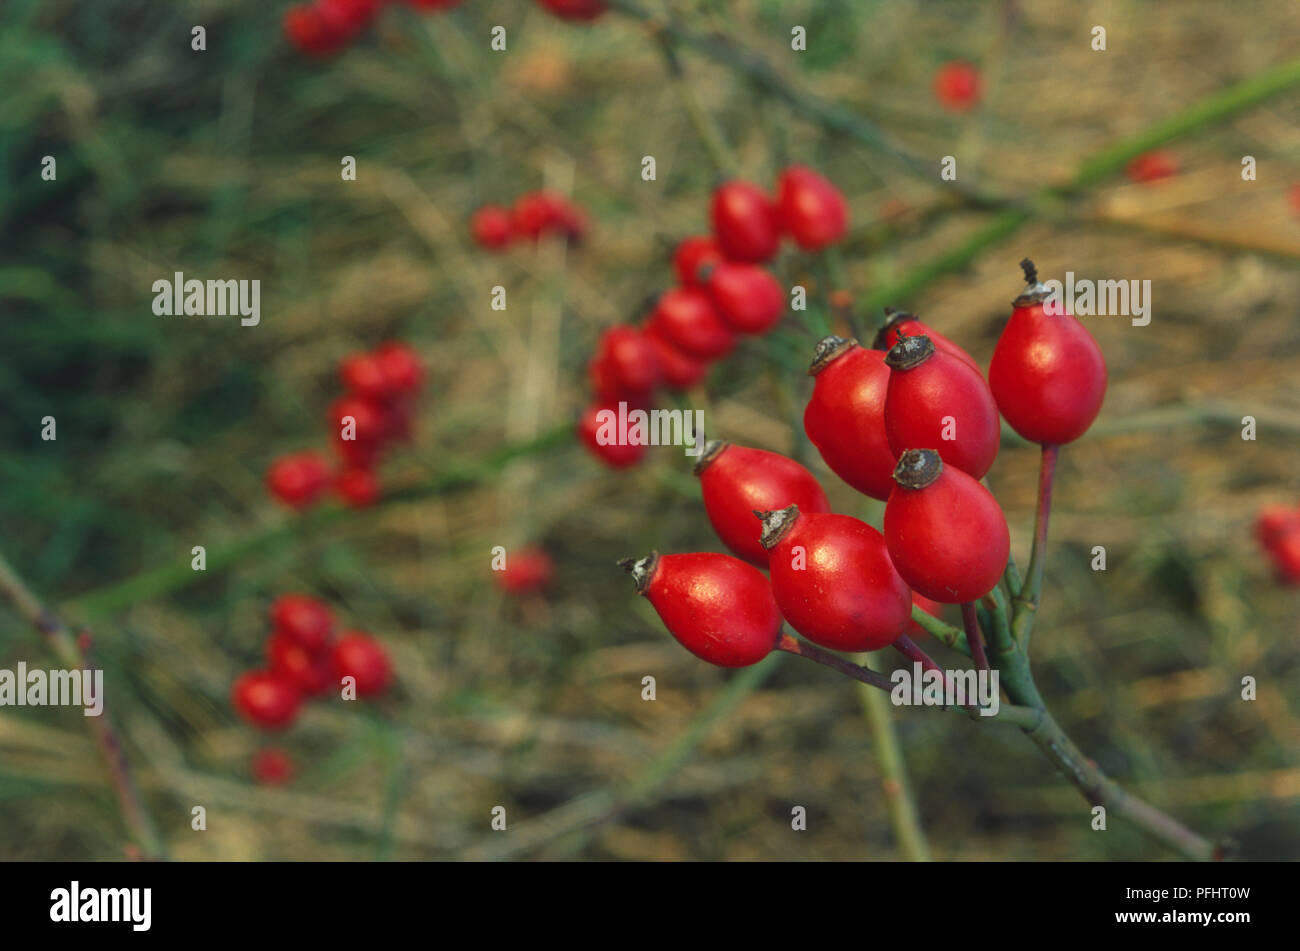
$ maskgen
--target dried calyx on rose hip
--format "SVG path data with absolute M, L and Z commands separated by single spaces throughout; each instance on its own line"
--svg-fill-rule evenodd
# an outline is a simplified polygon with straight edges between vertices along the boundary
M 722 667 L 748 666 L 764 659 L 775 647 L 784 623 L 767 578 L 756 568 L 732 556 L 715 553 L 696 553 L 663 555 L 653 552 L 641 560 L 625 559 L 618 563 L 631 573 L 638 593 L 648 599 L 674 638 L 696 656 Z
M 760 541 L 761 527 L 752 516 L 753 509 L 767 510 L 797 504 L 805 512 L 830 512 L 830 504 L 815 476 L 799 463 L 777 453 L 734 445 L 724 441 L 709 441 L 692 471 L 700 478 L 705 510 L 714 529 L 720 538 L 733 553 L 760 567 L 768 567 L 768 553 Z
M 815 643 L 834 650 L 849 651 L 877 650 L 894 642 L 910 626 L 912 592 L 891 561 L 884 537 L 870 525 L 849 516 L 831 513 L 801 512 L 798 506 L 791 505 L 778 511 L 754 512 L 762 524 L 762 545 L 768 550 L 771 585 L 780 611 L 795 630 Z
M 1028 287 L 1013 301 L 1013 312 L 999 338 L 989 368 L 989 383 L 1000 412 L 1014 430 L 1027 441 L 1048 445 L 1059 445 L 1075 441 L 1090 427 L 1102 407 L 1107 383 L 1107 369 L 1101 350 L 1087 329 L 1069 312 L 1049 313 L 1046 307 L 1052 292 L 1038 280 L 1036 268 L 1028 258 L 1021 261 Z
M 886 307 L 884 311 L 886 321 L 877 334 L 873 342 L 873 348 L 887 353 L 899 340 L 901 335 L 910 336 L 926 335 L 937 348 L 961 360 L 979 372 L 979 365 L 967 351 L 922 321 L 915 314 Z
M 884 359 L 890 370 L 883 420 L 891 449 L 896 457 L 909 447 L 935 448 L 947 463 L 978 479 L 988 471 L 997 455 L 1000 438 L 1000 421 L 993 395 L 978 370 L 936 347 L 927 335 L 903 336 L 900 330 L 900 338 Z
M 943 603 L 973 602 L 989 592 L 1004 573 L 1010 551 L 1009 530 L 1000 506 L 987 489 L 960 469 L 945 465 L 939 453 L 929 449 L 908 449 L 901 454 L 894 475 L 896 485 L 887 502 L 883 520 L 884 536 L 892 562 L 906 583 L 924 596 Z
M 862 348 L 856 340 L 827 335 L 819 342 L 808 373 L 814 377 L 814 389 L 803 415 L 804 431 L 830 469 L 856 490 L 879 500 L 887 499 L 893 487 L 892 474 L 896 458 L 890 448 L 884 422 L 884 410 L 890 371 L 884 362 L 885 352 Z

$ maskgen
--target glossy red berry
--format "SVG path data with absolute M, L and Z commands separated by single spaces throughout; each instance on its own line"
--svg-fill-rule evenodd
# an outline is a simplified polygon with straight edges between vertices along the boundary
M 276 633 L 269 638 L 266 645 L 268 662 L 271 672 L 290 682 L 294 688 L 305 696 L 315 696 L 325 691 L 331 684 L 331 672 L 327 654 L 312 652 L 284 633 Z
M 704 268 L 715 266 L 725 260 L 721 250 L 712 236 L 693 236 L 685 239 L 677 246 L 673 258 L 673 265 L 681 286 L 695 286 L 703 283 L 701 273 Z
M 492 251 L 502 250 L 509 245 L 514 235 L 513 219 L 510 212 L 499 204 L 487 204 L 475 211 L 470 220 L 470 229 L 473 239 L 479 246 Z
M 973 602 L 991 590 L 1004 573 L 1010 550 L 1009 531 L 1001 508 L 988 490 L 960 469 L 945 465 L 937 452 L 929 449 L 909 449 L 901 455 L 895 474 L 896 486 L 886 505 L 883 524 L 888 551 L 900 575 L 916 592 L 944 604 Z
M 603 0 L 538 0 L 539 5 L 558 18 L 575 21 L 586 21 L 595 19 L 605 12 L 607 8 Z
M 856 490 L 879 500 L 887 499 L 894 485 L 892 475 L 896 459 L 890 448 L 884 422 L 884 409 L 890 372 L 884 361 L 886 353 L 863 348 L 854 340 L 829 335 L 819 342 L 809 373 L 815 377 L 813 392 L 803 416 L 804 431 L 830 469 Z
M 955 60 L 943 64 L 935 73 L 933 81 L 933 90 L 936 98 L 944 108 L 953 111 L 967 111 L 977 105 L 981 97 L 982 87 L 981 75 L 977 67 L 965 61 Z
M 380 368 L 386 387 L 390 394 L 401 396 L 413 395 L 422 388 L 424 377 L 423 366 L 416 351 L 406 344 L 396 341 L 382 343 L 374 352 L 374 357 Z
M 375 446 L 385 439 L 389 430 L 390 422 L 386 408 L 382 403 L 352 395 L 347 395 L 334 401 L 329 408 L 328 419 L 335 439 L 345 442 L 353 442 L 366 446 Z
M 785 291 L 775 277 L 760 265 L 741 262 L 721 262 L 709 270 L 705 286 L 718 312 L 733 331 L 745 334 L 761 334 L 771 329 L 780 321 L 785 309 Z
M 252 777 L 258 785 L 275 786 L 286 785 L 292 781 L 296 772 L 293 760 L 286 751 L 276 748 L 269 748 L 258 751 L 253 757 L 250 766 Z
M 371 505 L 379 499 L 381 492 L 380 481 L 372 468 L 349 466 L 341 470 L 336 478 L 335 487 L 339 497 L 348 507 L 359 508 Z
M 503 591 L 512 594 L 520 594 L 544 591 L 551 583 L 554 573 L 553 559 L 545 550 L 537 546 L 530 546 L 507 553 L 504 569 L 493 572 L 496 582 Z
M 759 570 L 732 556 L 716 553 L 699 553 L 660 555 L 654 552 L 639 561 L 628 559 L 621 563 L 631 572 L 639 593 L 648 599 L 674 638 L 693 654 L 710 663 L 725 667 L 743 667 L 759 662 L 773 650 L 779 638 L 783 622 L 766 577 Z
M 598 353 L 588 363 L 588 375 L 596 401 L 603 405 L 616 406 L 620 401 L 627 402 L 631 408 L 648 408 L 653 400 L 654 393 L 653 389 L 634 391 L 626 388 L 607 355 Z
M 760 542 L 761 526 L 752 515 L 755 510 L 766 511 L 794 504 L 803 512 L 830 512 L 830 505 L 824 492 L 813 474 L 794 460 L 773 452 L 734 445 L 723 441 L 709 441 L 694 468 L 694 472 L 700 479 L 705 510 L 716 533 L 733 553 L 760 567 L 768 567 L 768 554 Z
M 326 645 L 334 633 L 334 616 L 328 605 L 322 601 L 305 595 L 289 594 L 280 596 L 272 603 L 269 614 L 273 630 L 286 636 L 312 652 L 320 652 Z
M 1014 302 L 1013 311 L 998 341 L 989 368 L 989 382 L 999 410 L 1012 428 L 1027 441 L 1048 445 L 1061 445 L 1079 438 L 1092 425 L 1103 403 L 1108 375 L 1104 358 L 1094 338 L 1078 319 L 1068 313 L 1048 314 L 1044 306 L 1050 291 L 1038 281 L 1031 261 L 1022 262 L 1030 287 Z
M 1132 159 L 1126 166 L 1126 175 L 1133 182 L 1144 184 L 1150 183 L 1176 175 L 1179 170 L 1179 164 L 1176 156 L 1171 152 L 1161 149 L 1147 152 Z
M 895 458 L 908 448 L 936 449 L 947 464 L 979 479 L 988 471 L 997 455 L 1000 438 L 1000 421 L 992 393 L 978 370 L 935 347 L 928 337 L 921 335 L 902 339 L 888 352 L 885 363 L 891 368 L 885 404 L 885 430 Z
M 578 421 L 577 430 L 580 439 L 596 457 L 609 467 L 618 469 L 636 466 L 646 454 L 646 444 L 620 441 L 617 426 L 618 408 L 594 405 L 587 408 Z M 607 410 L 612 416 L 602 417 L 602 413 Z
M 595 359 L 603 363 L 613 377 L 613 381 L 619 391 L 631 393 L 643 393 L 653 390 L 660 380 L 661 371 L 656 350 L 639 329 L 628 325 L 617 325 L 607 329 L 602 333 L 597 346 Z
M 889 645 L 909 628 L 912 593 L 892 563 L 883 537 L 876 529 L 850 516 L 831 513 L 806 513 L 794 506 L 758 514 L 763 528 L 762 543 L 769 552 L 769 569 L 773 592 L 782 614 L 794 629 L 810 640 L 833 650 L 852 651 L 876 650 Z
M 652 327 L 647 327 L 643 332 L 646 340 L 654 347 L 661 371 L 663 384 L 668 387 L 680 390 L 688 389 L 701 383 L 708 373 L 708 363 L 683 352 L 663 336 L 661 332 Z
M 885 311 L 886 323 L 879 331 L 873 343 L 875 349 L 886 352 L 896 345 L 900 337 L 900 332 L 906 336 L 927 335 L 936 348 L 963 361 L 979 372 L 981 367 L 967 351 L 923 322 L 913 314 L 886 307 Z
M 337 52 L 344 45 L 346 38 L 335 30 L 323 15 L 319 7 L 313 4 L 300 4 L 289 8 L 284 14 L 283 29 L 287 40 L 301 52 L 311 55 L 324 56 Z
M 338 678 L 354 677 L 357 697 L 371 696 L 383 692 L 392 682 L 392 666 L 387 652 L 379 642 L 367 634 L 356 631 L 349 631 L 342 634 L 334 646 L 331 656 L 333 668 Z
M 1279 580 L 1285 584 L 1291 585 L 1300 584 L 1300 532 L 1292 532 L 1278 541 L 1271 552 Z
M 512 209 L 512 226 L 515 233 L 525 238 L 536 240 L 546 232 L 556 227 L 560 221 L 562 199 L 555 195 L 543 191 L 527 192 L 517 198 Z
M 231 700 L 236 711 L 254 726 L 265 729 L 274 729 L 286 727 L 296 719 L 301 705 L 301 694 L 293 684 L 281 675 L 268 671 L 253 671 L 242 674 L 232 686 Z
M 825 177 L 805 166 L 795 165 L 787 168 L 780 177 L 777 193 L 777 204 L 782 225 L 802 250 L 813 252 L 820 251 L 842 239 L 848 227 L 848 206 L 843 194 Z
M 770 259 L 778 252 L 780 238 L 780 219 L 775 205 L 764 191 L 754 184 L 743 181 L 733 181 L 721 185 L 714 193 L 711 205 L 711 216 L 714 236 L 726 257 L 736 260 L 762 263 Z
M 700 360 L 713 360 L 725 356 L 735 345 L 735 334 L 721 316 L 705 292 L 697 288 L 674 288 L 661 295 L 650 318 L 649 326 L 686 354 Z
M 309 506 L 318 500 L 328 490 L 331 480 L 329 465 L 319 453 L 307 451 L 282 456 L 273 461 L 266 474 L 266 481 L 269 492 L 279 501 L 293 508 L 300 509 Z

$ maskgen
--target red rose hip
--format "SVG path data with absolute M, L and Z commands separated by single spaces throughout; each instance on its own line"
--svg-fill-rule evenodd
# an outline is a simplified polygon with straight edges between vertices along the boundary
M 884 422 L 889 444 L 896 457 L 909 448 L 936 449 L 945 462 L 978 479 L 988 471 L 997 455 L 1000 438 L 1000 421 L 992 393 L 978 370 L 937 348 L 926 335 L 903 337 L 886 355 L 885 362 L 891 369 L 886 396 Z
M 509 245 L 514 235 L 513 221 L 510 211 L 498 204 L 483 205 L 470 218 L 470 229 L 472 236 L 477 244 L 487 250 L 500 251 Z
M 649 326 L 686 354 L 700 360 L 714 360 L 726 355 L 734 348 L 735 334 L 719 313 L 705 292 L 697 288 L 674 288 L 661 295 L 650 318 Z
M 646 444 L 619 440 L 618 425 L 618 408 L 596 405 L 587 408 L 578 421 L 577 430 L 580 439 L 599 460 L 611 468 L 620 469 L 637 465 L 645 455 Z
M 660 378 L 660 370 L 656 350 L 639 329 L 628 325 L 616 325 L 605 330 L 600 337 L 596 351 L 595 359 L 604 363 L 620 391 L 634 393 L 648 392 L 656 386 Z
M 714 236 L 727 257 L 738 261 L 763 262 L 773 257 L 779 248 L 780 236 L 780 220 L 775 205 L 764 191 L 751 183 L 743 181 L 732 181 L 722 185 L 714 193 L 711 205 L 711 214 Z
M 333 635 L 334 619 L 331 609 L 323 601 L 304 595 L 290 594 L 277 597 L 270 609 L 270 620 L 274 631 L 284 634 L 310 651 L 316 652 L 322 650 Z
M 845 651 L 877 650 L 892 643 L 909 628 L 911 613 L 911 591 L 891 561 L 884 537 L 870 525 L 849 516 L 831 513 L 805 513 L 794 506 L 759 514 L 763 528 L 762 544 L 768 549 L 772 589 L 782 614 L 797 631 L 811 641 L 831 649 Z
M 783 622 L 767 579 L 759 570 L 732 556 L 715 553 L 672 554 L 661 556 L 655 551 L 643 559 L 619 562 L 632 574 L 638 592 L 649 600 L 673 637 L 692 653 L 706 661 L 726 668 L 753 665 L 768 655 L 776 646 Z
M 777 202 L 781 223 L 802 250 L 813 252 L 819 251 L 839 241 L 845 234 L 848 224 L 848 207 L 844 196 L 829 180 L 806 166 L 797 165 L 787 168 L 782 174 L 778 185 Z
M 269 638 L 266 645 L 268 662 L 271 671 L 287 680 L 304 696 L 313 696 L 324 692 L 329 686 L 331 673 L 327 655 L 314 653 L 283 633 L 276 633 Z
M 282 456 L 273 461 L 266 475 L 267 487 L 271 494 L 282 503 L 296 509 L 306 508 L 318 500 L 329 488 L 331 477 L 328 463 L 318 452 L 306 451 Z
M 665 386 L 679 390 L 688 389 L 702 382 L 708 372 L 708 364 L 683 352 L 663 336 L 658 330 L 648 327 L 643 332 L 646 340 L 654 347 L 661 371 L 662 381 Z
M 339 678 L 351 676 L 355 679 L 357 697 L 364 697 L 381 693 L 390 685 L 392 678 L 392 667 L 386 650 L 372 637 L 359 631 L 349 631 L 342 634 L 333 649 L 331 656 L 333 667 Z
M 856 340 L 828 336 L 819 342 L 809 373 L 815 377 L 814 390 L 803 416 L 804 431 L 828 466 L 843 480 L 858 491 L 882 501 L 887 499 L 894 485 L 892 475 L 896 459 L 890 448 L 884 422 L 884 407 L 890 375 L 883 352 L 862 348 Z
M 928 449 L 909 449 L 901 455 L 895 474 L 896 485 L 887 502 L 883 521 L 884 535 L 893 564 L 907 584 L 923 596 L 942 603 L 974 602 L 992 589 L 1004 573 L 1010 550 L 1009 529 L 997 501 L 979 482 L 959 469 L 944 464 L 938 452 Z
M 708 271 L 705 286 L 718 312 L 729 327 L 737 333 L 760 334 L 769 330 L 781 320 L 785 307 L 785 291 L 775 277 L 768 271 L 758 265 L 740 262 L 721 262 Z
M 288 726 L 296 719 L 301 705 L 301 693 L 290 681 L 279 674 L 267 671 L 252 671 L 241 675 L 232 686 L 232 704 L 238 713 L 253 725 L 263 729 L 278 729 Z
M 1031 260 L 1022 261 L 1029 287 L 1013 302 L 1013 312 L 998 341 L 989 368 L 989 383 L 998 408 L 1013 430 L 1028 441 L 1045 445 L 1062 445 L 1078 439 L 1092 425 L 1103 403 L 1108 375 L 1104 357 L 1089 331 L 1073 315 L 1048 313 L 1045 307 L 1050 291 L 1039 282 Z
M 900 335 L 911 336 L 923 335 L 928 337 L 936 348 L 957 358 L 979 371 L 979 365 L 967 351 L 923 322 L 913 314 L 887 307 L 884 311 L 886 318 L 886 323 L 880 330 L 873 342 L 873 348 L 886 352 L 891 349 L 900 340 Z
M 761 526 L 752 515 L 754 510 L 766 511 L 796 505 L 805 513 L 830 512 L 830 505 L 823 490 L 811 472 L 794 460 L 776 453 L 734 445 L 720 441 L 709 441 L 693 470 L 700 479 L 705 509 L 714 530 L 732 552 L 759 567 L 768 567 L 768 553 L 761 543 Z
M 710 236 L 693 236 L 685 239 L 677 246 L 673 258 L 673 265 L 679 281 L 684 286 L 695 286 L 703 283 L 701 272 L 703 268 L 717 265 L 725 259 L 715 239 Z

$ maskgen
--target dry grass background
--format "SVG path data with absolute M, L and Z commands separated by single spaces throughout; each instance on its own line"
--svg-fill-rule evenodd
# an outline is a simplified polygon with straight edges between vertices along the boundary
M 514 463 L 474 488 L 290 531 L 186 587 L 91 611 L 104 586 L 283 526 L 260 481 L 273 454 L 324 443 L 323 416 L 342 354 L 396 335 L 417 345 L 430 370 L 416 447 L 387 470 L 404 486 L 568 422 L 584 400 L 583 366 L 597 333 L 669 283 L 672 243 L 703 228 L 714 169 L 644 28 L 620 16 L 575 29 L 520 0 L 471 0 L 455 14 L 426 20 L 395 10 L 357 48 L 322 66 L 282 48 L 278 4 L 9 1 L 0 15 L 0 140 L 5 254 L 0 262 L 3 552 L 72 622 L 93 624 L 114 708 L 155 818 L 175 858 L 896 859 L 868 730 L 851 684 L 790 659 L 763 680 L 709 668 L 676 647 L 612 561 L 648 550 L 716 549 L 683 455 L 660 448 L 634 473 L 608 474 L 572 445 Z M 1055 204 L 972 264 L 901 301 L 986 361 L 1028 253 L 1046 274 L 1151 279 L 1155 306 L 1148 328 L 1105 317 L 1089 322 L 1111 365 L 1111 389 L 1095 431 L 1062 454 L 1045 601 L 1033 650 L 1041 685 L 1060 722 L 1107 771 L 1206 835 L 1235 837 L 1247 858 L 1293 858 L 1300 843 L 1300 672 L 1295 592 L 1277 587 L 1249 537 L 1260 504 L 1298 500 L 1300 223 L 1287 209 L 1286 188 L 1300 177 L 1300 106 L 1293 92 L 1177 142 L 1182 174 L 1151 188 L 1111 179 L 1076 201 Z M 1066 178 L 1084 157 L 1294 53 L 1300 8 L 1264 3 L 699 2 L 675 4 L 688 23 L 762 51 L 799 84 L 848 105 L 927 159 L 957 154 L 962 181 L 1018 196 Z M 921 709 L 896 716 L 924 825 L 937 859 L 1156 859 L 1167 854 L 1120 824 L 1094 834 L 1084 802 L 1016 733 Z M 688 79 L 754 180 L 769 182 L 787 159 L 814 163 L 849 193 L 856 230 L 845 251 L 851 288 L 863 300 L 977 231 L 988 213 L 953 205 L 939 185 L 796 117 L 717 64 L 686 54 Z M 269 598 L 288 589 L 318 592 L 392 648 L 401 676 L 395 696 L 369 710 L 315 704 L 283 740 L 303 772 L 287 791 L 253 787 L 245 771 L 261 739 L 234 718 L 225 699 L 233 676 L 259 659 Z M 0 854 L 13 859 L 118 857 L 125 837 L 100 761 L 76 711 L 0 710 Z M 702 393 L 712 434 L 796 454 L 811 336 L 794 326 L 764 344 L 744 343 Z M 591 241 L 488 257 L 470 247 L 463 224 L 474 207 L 544 185 L 570 191 L 594 216 Z M 262 279 L 262 326 L 152 317 L 150 283 L 173 273 Z M 510 602 L 490 582 L 490 548 L 542 541 L 558 559 L 559 580 L 548 597 Z M 1014 552 L 1025 563 L 1036 480 L 1035 452 L 1007 445 L 988 479 L 1012 522 Z M 932 69 L 954 55 L 982 63 L 986 103 L 969 118 L 941 113 L 928 92 Z M 5 615 L 0 665 L 50 663 L 31 633 Z M 813 455 L 811 462 L 841 512 L 867 510 Z M 40 155 L 59 155 L 58 186 L 36 181 Z M 787 254 L 780 273 L 816 281 L 813 263 Z M 810 52 L 789 53 L 790 24 L 809 26 Z M 35 437 L 45 412 L 60 420 L 57 445 Z M 488 28 L 508 27 L 509 52 L 489 52 Z M 511 831 L 489 832 L 490 808 L 507 807 Z M 357 156 L 359 180 L 340 182 L 339 156 Z M 1260 181 L 1240 181 L 1241 155 L 1257 156 Z M 1108 27 L 1108 52 L 1088 49 L 1091 25 Z M 194 22 L 208 27 L 207 53 L 187 47 Z M 1244 413 L 1260 419 L 1258 442 L 1238 438 Z M 209 831 L 189 831 L 193 804 L 208 807 Z M 1243 675 L 1259 678 L 1257 702 L 1238 699 Z M 808 808 L 808 832 L 789 831 L 794 804 Z M 658 182 L 639 180 L 644 154 L 657 157 Z M 487 306 L 496 283 L 508 287 L 508 311 Z M 1091 572 L 1089 550 L 1107 547 L 1108 571 Z M 658 678 L 658 701 L 639 699 L 644 675 Z M 701 725 L 720 696 L 732 705 Z

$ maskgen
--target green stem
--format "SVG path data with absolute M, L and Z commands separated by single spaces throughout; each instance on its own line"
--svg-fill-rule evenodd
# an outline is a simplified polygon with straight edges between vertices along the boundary
M 951 626 L 914 604 L 911 613 L 911 619 L 928 633 L 938 639 L 948 647 L 970 655 L 970 647 L 965 634 L 961 631 Z
M 1023 588 L 1014 599 L 1013 632 L 1018 643 L 1027 651 L 1034 619 L 1039 606 L 1045 564 L 1053 486 L 1059 447 L 1045 444 L 1042 448 L 1038 490 L 1038 499 L 1035 518 L 1035 531 L 1030 560 Z
M 892 826 L 901 852 L 908 861 L 929 862 L 931 857 L 914 798 L 903 752 L 897 736 L 892 708 L 883 693 L 860 682 L 857 688 L 864 715 L 872 732 L 874 749 L 882 777 L 881 783 Z M 869 655 L 863 654 L 858 658 L 865 669 L 870 669 Z

